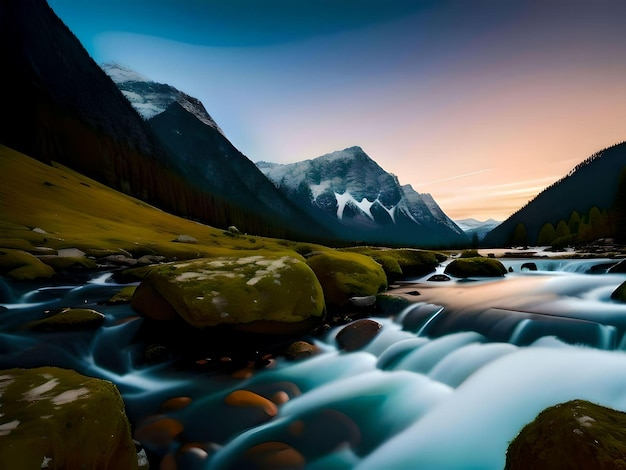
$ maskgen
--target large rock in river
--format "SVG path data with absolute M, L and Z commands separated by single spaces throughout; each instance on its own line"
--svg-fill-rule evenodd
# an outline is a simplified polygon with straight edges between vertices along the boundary
M 349 304 L 351 298 L 373 296 L 387 289 L 387 278 L 382 266 L 370 257 L 358 253 L 329 250 L 314 255 L 307 259 L 308 264 L 314 272 L 322 286 L 325 299 L 328 306 L 337 307 L 342 307 Z
M 187 324 L 199 329 L 209 327 L 229 325 L 240 331 L 273 334 L 298 334 L 308 331 L 322 320 L 325 310 L 322 289 L 312 270 L 300 259 L 284 254 L 258 254 L 243 257 L 225 256 L 159 265 L 151 269 L 136 290 L 130 305 L 137 311 L 150 318 L 161 320 L 172 320 L 180 316 Z
M 461 258 L 453 260 L 446 268 L 444 272 L 452 276 L 464 278 L 469 277 L 500 277 L 505 275 L 507 271 L 503 264 L 498 260 L 490 258 L 478 257 L 471 257 L 469 258 Z
M 132 439 L 122 399 L 115 385 L 110 382 L 81 375 L 74 371 L 50 367 L 33 369 L 9 369 L 0 371 L 0 467 L 10 469 L 61 468 L 70 469 L 136 469 L 138 465 L 136 449 Z
M 626 413 L 581 400 L 575 400 L 545 409 L 537 416 L 534 421 L 526 425 L 519 434 L 510 444 L 507 452 L 505 470 L 549 470 L 592 469 L 600 470 L 617 469 L 626 469 Z

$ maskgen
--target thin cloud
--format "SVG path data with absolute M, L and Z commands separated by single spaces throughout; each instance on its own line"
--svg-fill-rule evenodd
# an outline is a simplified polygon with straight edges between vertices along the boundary
M 449 177 L 424 183 L 421 183 L 417 185 L 413 185 L 416 187 L 420 187 L 432 184 L 449 181 L 479 174 L 491 171 L 495 168 L 489 168 L 485 169 L 454 176 Z

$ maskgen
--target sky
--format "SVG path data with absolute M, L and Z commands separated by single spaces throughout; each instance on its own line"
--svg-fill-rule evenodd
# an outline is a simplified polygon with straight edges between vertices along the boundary
M 97 63 L 114 61 L 130 67 L 157 82 L 167 83 L 199 99 L 232 143 L 252 161 L 295 162 L 358 145 L 384 169 L 422 193 L 430 193 L 451 218 L 505 219 L 546 187 L 567 174 L 577 164 L 599 150 L 626 140 L 626 3 L 622 0 L 191 0 L 47 0 L 57 15 L 67 24 Z

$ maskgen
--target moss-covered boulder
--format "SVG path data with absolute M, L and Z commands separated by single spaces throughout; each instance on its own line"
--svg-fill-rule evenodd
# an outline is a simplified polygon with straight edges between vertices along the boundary
M 355 252 L 369 256 L 379 263 L 383 268 L 387 276 L 389 283 L 400 278 L 406 278 L 422 276 L 434 271 L 439 264 L 446 259 L 445 255 L 431 251 L 415 249 L 405 248 L 394 249 L 390 248 L 370 247 L 352 247 L 344 251 Z
M 127 286 L 122 288 L 105 302 L 108 305 L 112 305 L 125 304 L 130 303 L 135 292 L 137 286 Z
M 267 253 L 248 256 L 224 256 L 158 265 L 152 268 L 138 286 L 130 304 L 136 311 L 150 318 L 161 320 L 170 320 L 179 317 L 194 328 L 214 327 L 220 325 L 231 325 L 242 331 L 250 331 L 254 333 L 289 334 L 307 331 L 321 321 L 325 311 L 322 289 L 312 270 L 301 259 L 280 253 Z
M 102 324 L 105 318 L 103 314 L 93 309 L 73 308 L 64 308 L 50 312 L 42 319 L 31 322 L 27 325 L 29 329 L 40 331 L 62 331 L 82 329 L 89 329 L 96 328 Z
M 507 451 L 505 470 L 525 470 L 529 469 L 544 470 L 597 469 L 597 470 L 626 469 L 626 413 L 621 412 L 582 400 L 575 400 L 545 409 L 537 416 L 534 421 L 526 425 L 510 444 Z
M 505 275 L 507 271 L 503 264 L 498 260 L 490 258 L 478 257 L 473 257 L 471 258 L 460 258 L 452 261 L 446 268 L 444 272 L 449 275 L 462 278 L 471 277 L 500 277 Z
M 85 257 L 76 257 L 52 255 L 44 255 L 37 258 L 48 266 L 52 267 L 55 271 L 59 271 L 79 268 L 92 269 L 97 268 L 97 263 L 92 259 Z
M 387 289 L 387 278 L 381 265 L 368 256 L 357 253 L 333 250 L 319 253 L 308 258 L 307 262 L 317 277 L 322 287 L 327 306 L 334 307 L 348 305 L 351 297 L 361 297 L 375 295 Z
M 10 469 L 56 468 L 77 469 L 83 468 L 109 470 L 138 468 L 136 448 L 132 440 L 128 421 L 125 414 L 123 401 L 116 387 L 110 382 L 81 375 L 74 371 L 50 367 L 34 369 L 10 369 L 0 371 L 0 467 Z
M 41 278 L 50 278 L 55 274 L 55 270 L 50 266 L 44 263 L 36 257 L 26 251 L 2 248 L 0 251 L 0 273 L 4 274 L 13 279 L 18 280 L 31 280 Z
M 623 282 L 611 295 L 611 299 L 622 302 L 626 302 L 626 282 Z

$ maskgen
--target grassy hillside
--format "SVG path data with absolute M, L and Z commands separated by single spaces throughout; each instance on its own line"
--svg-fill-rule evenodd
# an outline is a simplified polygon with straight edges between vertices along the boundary
M 89 255 L 97 257 L 127 251 L 137 257 L 146 254 L 155 254 L 184 259 L 213 254 L 226 250 L 235 249 L 253 250 L 264 249 L 284 250 L 288 247 L 299 251 L 304 247 L 295 243 L 245 235 L 236 235 L 169 214 L 138 200 L 118 192 L 59 164 L 47 165 L 4 146 L 0 146 L 0 248 L 13 248 L 33 253 L 42 252 L 42 247 L 54 249 L 77 247 Z M 179 243 L 172 241 L 182 234 L 198 239 L 198 244 Z M 45 234 L 34 232 L 34 228 L 45 230 Z

